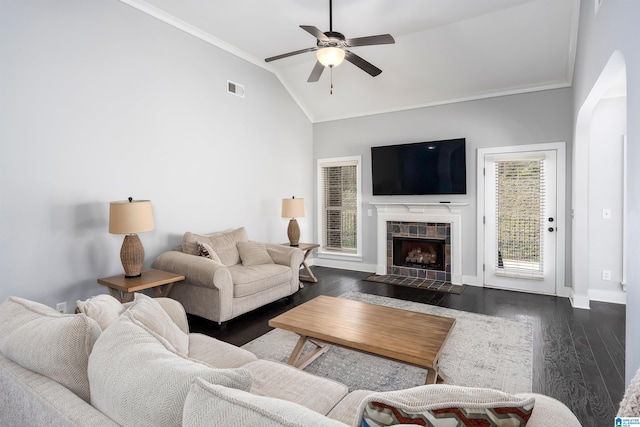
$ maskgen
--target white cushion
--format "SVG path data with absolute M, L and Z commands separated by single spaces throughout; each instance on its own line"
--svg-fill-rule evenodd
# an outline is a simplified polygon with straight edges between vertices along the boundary
M 90 402 L 90 391 L 87 370 L 89 355 L 100 333 L 100 328 L 97 322 L 83 314 L 61 314 L 54 309 L 42 304 L 11 296 L 0 307 L 0 352 L 23 367 L 59 382 L 85 401 Z
M 126 426 L 180 426 L 182 421 L 182 409 L 192 381 L 198 376 L 209 382 L 239 389 L 248 390 L 251 384 L 251 374 L 242 368 L 232 369 L 216 369 L 202 363 L 182 357 L 171 351 L 153 335 L 139 324 L 134 323 L 132 314 L 128 310 L 103 333 L 95 343 L 94 350 L 89 359 L 88 373 L 91 390 L 91 404 L 117 423 Z
M 373 393 L 364 398 L 359 408 L 359 419 L 364 424 L 380 426 L 398 425 L 401 421 L 406 424 L 416 419 L 415 424 L 430 425 L 435 427 L 457 425 L 455 426 L 477 425 L 479 421 L 493 426 L 524 427 L 531 416 L 535 401 L 534 397 L 522 397 L 512 396 L 496 390 L 446 385 L 428 385 L 397 391 Z
M 158 302 L 154 299 L 142 293 L 135 293 L 134 304 L 127 310 L 133 320 L 149 331 L 169 349 L 186 358 L 189 353 L 189 337 L 171 318 Z
M 329 427 L 346 426 L 346 424 L 333 420 L 295 403 L 273 398 L 258 396 L 242 391 L 211 384 L 199 378 L 194 381 L 185 402 L 182 422 L 184 427 L 227 426 L 274 427 L 297 427 L 302 426 L 309 427 L 324 426 Z
M 102 330 L 106 329 L 113 322 L 127 309 L 115 298 L 107 294 L 99 294 L 101 295 L 94 296 L 84 301 L 78 300 L 76 304 L 79 311 L 85 314 L 96 321 L 100 326 Z
M 267 264 L 273 264 L 274 262 L 267 250 L 266 244 L 258 242 L 238 242 L 237 246 L 242 265 L 246 267 Z

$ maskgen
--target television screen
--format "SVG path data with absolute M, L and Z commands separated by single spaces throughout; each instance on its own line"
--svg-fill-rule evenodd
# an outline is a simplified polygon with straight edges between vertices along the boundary
M 466 194 L 466 173 L 465 138 L 375 147 L 371 147 L 372 161 L 372 171 L 373 195 L 428 195 L 451 194 Z

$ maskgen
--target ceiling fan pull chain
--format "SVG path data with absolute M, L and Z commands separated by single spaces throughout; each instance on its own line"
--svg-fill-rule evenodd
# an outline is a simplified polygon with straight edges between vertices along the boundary
M 333 66 L 330 65 L 329 67 L 330 69 L 330 81 L 331 79 L 330 88 L 330 95 L 334 94 L 333 93 Z

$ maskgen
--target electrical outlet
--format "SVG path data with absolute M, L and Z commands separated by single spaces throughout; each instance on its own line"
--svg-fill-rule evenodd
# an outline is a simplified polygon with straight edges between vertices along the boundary
M 606 280 L 610 281 L 611 279 L 611 271 L 609 270 L 603 270 L 602 273 L 602 280 Z
M 67 309 L 67 303 L 65 302 L 61 302 L 56 304 L 56 310 L 61 313 L 66 313 Z

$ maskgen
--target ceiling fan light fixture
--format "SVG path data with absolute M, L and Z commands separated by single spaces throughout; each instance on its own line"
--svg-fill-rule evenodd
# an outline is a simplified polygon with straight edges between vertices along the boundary
M 318 50 L 316 55 L 318 60 L 322 65 L 327 66 L 331 66 L 335 67 L 341 64 L 345 57 L 345 52 L 343 49 L 336 47 L 325 47 Z

